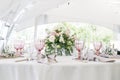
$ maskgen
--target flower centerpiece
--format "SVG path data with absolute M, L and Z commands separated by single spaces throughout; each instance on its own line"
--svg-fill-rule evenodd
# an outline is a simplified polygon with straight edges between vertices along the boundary
M 72 34 L 71 35 L 70 30 L 68 27 L 57 25 L 59 26 L 54 27 L 53 30 L 49 31 L 50 30 L 46 30 L 48 35 L 45 41 L 46 47 L 45 48 L 45 52 L 48 54 L 54 54 L 61 55 L 61 57 L 64 53 L 67 57 L 67 55 L 71 55 L 72 51 L 73 53 L 73 48 L 75 37 L 74 39 L 74 34 Z

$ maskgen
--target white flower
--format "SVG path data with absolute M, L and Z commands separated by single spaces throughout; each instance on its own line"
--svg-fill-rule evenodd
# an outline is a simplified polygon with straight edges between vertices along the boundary
M 70 35 L 70 31 L 67 27 L 66 31 L 65 31 L 67 36 L 69 36 Z
M 63 43 L 65 43 L 65 42 L 62 35 L 61 34 L 60 39 L 59 41 Z
M 55 36 L 51 35 L 49 38 L 50 43 L 51 42 L 54 42 L 55 38 Z

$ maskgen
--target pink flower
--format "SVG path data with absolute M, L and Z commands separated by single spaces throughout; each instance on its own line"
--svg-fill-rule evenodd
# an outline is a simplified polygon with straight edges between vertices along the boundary
M 56 34 L 56 32 L 52 32 L 51 31 L 50 36 L 55 36 Z
M 51 42 L 54 42 L 55 38 L 55 36 L 51 35 L 49 38 L 50 43 Z

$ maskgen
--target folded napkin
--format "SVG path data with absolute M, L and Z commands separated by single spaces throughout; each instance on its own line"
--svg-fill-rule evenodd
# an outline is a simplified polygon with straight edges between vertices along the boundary
M 17 62 L 28 61 L 28 59 L 20 59 L 18 60 L 14 61 Z
M 115 60 L 114 59 L 106 58 L 98 56 L 95 56 L 96 59 L 101 62 L 115 62 Z
M 109 55 L 104 54 L 100 54 L 100 57 L 109 58 Z
M 111 55 L 113 56 L 109 56 L 109 58 L 116 59 L 120 59 L 120 55 Z

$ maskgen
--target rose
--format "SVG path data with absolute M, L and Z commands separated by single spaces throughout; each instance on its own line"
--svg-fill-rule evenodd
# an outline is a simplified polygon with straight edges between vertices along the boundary
M 54 31 L 50 33 L 50 36 L 55 36 L 56 34 L 56 32 Z
M 54 42 L 55 38 L 56 37 L 52 35 L 52 36 L 49 37 L 49 41 L 52 42 Z

